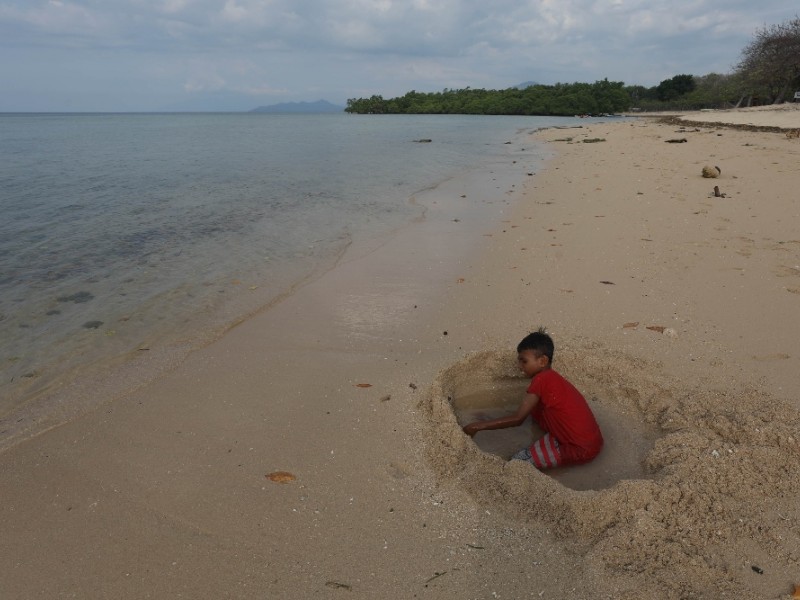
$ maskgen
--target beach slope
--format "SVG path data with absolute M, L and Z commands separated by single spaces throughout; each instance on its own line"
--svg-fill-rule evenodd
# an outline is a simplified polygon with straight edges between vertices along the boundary
M 520 159 L 526 186 L 508 185 L 488 174 L 450 181 L 425 200 L 425 217 L 387 239 L 352 248 L 336 266 L 277 305 L 242 323 L 152 384 L 0 454 L 3 483 L 0 506 L 0 597 L 171 598 L 782 598 L 800 581 L 800 510 L 794 489 L 800 476 L 798 367 L 800 307 L 800 141 L 783 133 L 671 124 L 643 118 L 535 132 L 530 143 L 548 143 L 554 152 L 542 171 Z M 545 324 L 557 342 L 554 366 L 577 384 L 611 433 L 602 462 L 551 476 L 486 453 L 461 433 L 454 405 L 470 394 L 525 389 L 515 370 L 513 349 L 524 333 Z M 633 475 L 624 456 L 633 446 L 643 454 Z M 704 166 L 719 167 L 717 178 L 703 178 Z

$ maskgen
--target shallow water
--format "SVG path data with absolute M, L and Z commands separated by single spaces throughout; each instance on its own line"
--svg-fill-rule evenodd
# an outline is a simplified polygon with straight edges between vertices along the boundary
M 510 380 L 505 382 L 500 382 L 490 389 L 480 390 L 454 398 L 454 407 L 457 420 L 462 427 L 475 420 L 487 420 L 507 416 L 515 412 L 524 396 L 528 382 L 524 380 Z M 521 449 L 529 446 L 533 440 L 533 423 L 529 417 L 520 426 L 511 428 L 483 431 L 474 436 L 473 440 L 480 449 L 487 453 L 492 454 L 508 459 Z
M 638 415 L 600 399 L 591 399 L 590 406 L 603 433 L 605 443 L 601 454 L 590 463 L 544 471 L 549 475 L 567 487 L 577 490 L 606 489 L 621 480 L 648 478 L 643 462 L 658 436 L 657 431 L 644 423 Z M 453 400 L 454 409 L 459 425 L 463 426 L 475 420 L 486 420 L 513 414 L 524 396 L 528 380 L 512 380 L 497 382 L 491 389 L 484 389 L 460 396 Z M 545 433 L 529 418 L 517 427 L 479 432 L 472 439 L 483 452 L 496 455 L 507 460 L 520 449 L 527 447 Z
M 245 316 L 290 294 L 297 285 L 332 266 L 353 241 L 383 237 L 424 215 L 424 207 L 413 201 L 415 195 L 472 170 L 483 169 L 520 180 L 547 154 L 524 134 L 537 128 L 572 123 L 572 119 L 454 116 L 263 115 L 265 114 L 0 114 L 0 337 L 0 438 L 16 418 L 13 413 L 32 399 L 51 393 L 93 369 L 161 348 L 188 349 L 209 341 Z M 432 143 L 414 143 L 424 137 Z

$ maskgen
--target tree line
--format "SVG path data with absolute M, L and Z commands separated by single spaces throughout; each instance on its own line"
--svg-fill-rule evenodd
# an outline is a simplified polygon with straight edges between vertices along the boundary
M 469 114 L 570 116 L 578 114 L 606 114 L 632 110 L 696 110 L 704 108 L 720 108 L 779 103 L 790 99 L 795 91 L 800 89 L 800 18 L 796 17 L 788 22 L 764 27 L 756 31 L 753 40 L 742 50 L 740 59 L 732 73 L 702 75 L 678 74 L 650 88 L 605 80 L 592 83 L 560 83 L 553 85 L 534 84 L 527 87 L 492 90 L 469 88 L 428 93 L 411 91 L 400 97 L 388 99 L 376 94 L 368 98 L 348 99 L 345 112 L 361 114 Z
M 482 114 L 505 115 L 548 115 L 571 116 L 577 114 L 615 113 L 628 108 L 628 97 L 625 92 L 623 83 L 604 80 L 591 84 L 583 83 L 544 85 L 533 85 L 523 89 L 511 88 L 500 90 L 474 89 L 470 88 L 455 90 L 446 89 L 442 92 L 426 93 L 411 91 L 400 97 L 387 99 L 375 94 L 371 98 L 348 99 L 346 112 L 365 114 Z

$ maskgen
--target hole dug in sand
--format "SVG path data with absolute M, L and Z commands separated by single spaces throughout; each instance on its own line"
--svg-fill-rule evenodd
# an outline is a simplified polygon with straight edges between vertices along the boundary
M 613 403 L 606 402 L 594 395 L 587 388 L 586 393 L 591 408 L 602 430 L 605 440 L 604 450 L 595 460 L 587 464 L 543 471 L 563 485 L 576 490 L 591 490 L 606 489 L 623 479 L 640 479 L 648 477 L 643 462 L 658 436 L 657 429 L 644 422 L 639 411 L 634 409 L 626 409 Z M 527 378 L 516 377 L 498 380 L 492 383 L 491 388 L 453 396 L 450 401 L 460 427 L 473 421 L 491 419 L 511 414 L 516 411 L 526 391 L 529 382 Z M 507 460 L 519 450 L 529 445 L 545 433 L 529 418 L 518 427 L 479 432 L 473 439 L 476 445 L 485 453 L 495 455 Z
M 667 378 L 660 366 L 594 344 L 585 342 L 572 346 L 562 345 L 556 352 L 554 367 L 583 391 L 599 421 L 607 444 L 594 462 L 543 474 L 524 462 L 506 459 L 531 439 L 530 425 L 503 432 L 481 432 L 471 439 L 461 431 L 461 425 L 474 418 L 488 418 L 515 410 L 528 382 L 517 375 L 516 355 L 506 350 L 479 352 L 441 372 L 421 403 L 429 423 L 426 454 L 441 481 L 461 485 L 480 505 L 500 510 L 516 520 L 544 523 L 586 560 L 586 571 L 611 581 L 614 598 L 683 598 L 694 597 L 777 598 L 787 593 L 800 571 L 800 503 L 796 494 L 800 473 L 800 416 L 792 406 L 754 390 L 727 391 L 694 389 Z

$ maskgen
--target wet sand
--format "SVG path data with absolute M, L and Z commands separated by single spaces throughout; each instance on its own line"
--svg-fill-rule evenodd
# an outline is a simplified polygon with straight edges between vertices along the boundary
M 350 250 L 334 269 L 296 291 L 291 298 L 248 320 L 142 389 L 2 453 L 0 595 L 4 598 L 55 597 L 176 598 L 384 598 L 781 598 L 800 580 L 800 509 L 794 492 L 800 476 L 798 373 L 800 346 L 794 324 L 800 322 L 799 142 L 780 133 L 675 126 L 642 119 L 536 133 L 557 153 L 544 170 L 512 188 L 486 174 L 445 184 L 431 199 L 426 218 L 389 239 Z M 461 433 L 453 401 L 466 398 L 471 410 L 496 410 L 497 388 L 525 389 L 516 372 L 513 349 L 525 332 L 545 324 L 557 342 L 554 365 L 589 397 L 612 440 L 596 464 L 550 475 L 505 460 Z M 706 163 L 721 166 L 722 177 L 706 180 L 699 174 Z M 484 210 L 472 211 L 461 196 L 483 196 Z M 296 479 L 276 484 L 267 474 L 287 470 Z

